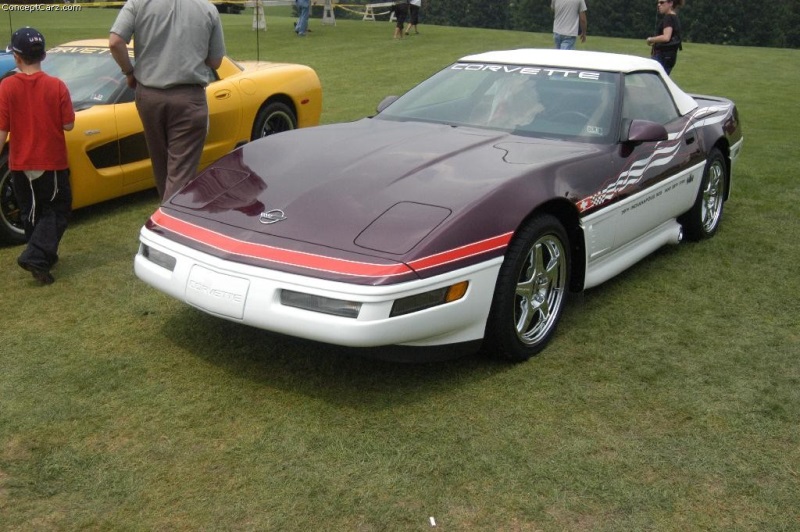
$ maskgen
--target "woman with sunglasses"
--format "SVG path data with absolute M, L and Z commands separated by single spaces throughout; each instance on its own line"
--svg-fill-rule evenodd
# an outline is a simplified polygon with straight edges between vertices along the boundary
M 664 67 L 665 71 L 669 74 L 676 63 L 678 50 L 682 49 L 681 44 L 681 33 L 680 22 L 676 11 L 684 5 L 684 0 L 657 0 L 657 6 L 659 17 L 656 27 L 657 36 L 651 36 L 646 39 L 647 43 L 652 46 L 651 56 L 656 60 Z

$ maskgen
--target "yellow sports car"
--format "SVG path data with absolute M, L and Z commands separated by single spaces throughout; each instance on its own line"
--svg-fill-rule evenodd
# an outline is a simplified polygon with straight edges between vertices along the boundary
M 75 128 L 66 133 L 73 197 L 73 209 L 154 187 L 152 170 L 140 120 L 135 106 L 133 93 L 109 52 L 107 40 L 95 39 L 67 43 L 48 50 L 42 69 L 64 81 L 69 89 L 76 113 Z M 317 125 L 321 114 L 322 94 L 319 78 L 310 67 L 292 64 L 266 63 L 245 67 L 226 57 L 216 72 L 216 80 L 207 86 L 207 95 L 210 115 L 209 131 L 200 167 L 204 167 L 239 146 L 251 140 L 290 129 Z M 0 157 L 0 239 L 12 243 L 21 243 L 25 239 L 11 183 L 7 149 Z

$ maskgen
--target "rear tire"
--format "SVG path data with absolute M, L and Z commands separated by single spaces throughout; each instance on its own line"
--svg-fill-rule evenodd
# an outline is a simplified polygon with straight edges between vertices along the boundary
M 22 244 L 26 242 L 23 224 L 20 215 L 20 210 L 14 193 L 10 170 L 8 164 L 8 153 L 0 154 L 0 241 L 10 244 Z
M 727 167 L 725 157 L 716 149 L 712 149 L 707 161 L 698 195 L 692 209 L 680 217 L 679 222 L 683 225 L 686 237 L 694 242 L 713 237 L 719 226 L 723 214 L 727 183 Z
M 297 128 L 297 118 L 293 110 L 287 105 L 281 102 L 271 102 L 261 108 L 258 113 L 254 122 L 251 138 L 251 140 L 256 140 L 273 134 L 295 129 Z
M 485 335 L 484 349 L 494 356 L 513 361 L 525 361 L 542 350 L 554 335 L 565 304 L 571 264 L 570 248 L 566 231 L 562 225 L 554 216 L 540 215 L 527 222 L 517 233 L 511 243 L 499 273 Z

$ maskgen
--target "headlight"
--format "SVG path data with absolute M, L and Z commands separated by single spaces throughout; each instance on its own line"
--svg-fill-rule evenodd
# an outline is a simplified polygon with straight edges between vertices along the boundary
M 280 298 L 281 304 L 286 306 L 349 318 L 357 318 L 361 307 L 361 303 L 330 298 L 326 297 L 286 290 L 281 290 Z
M 157 265 L 170 271 L 174 270 L 176 263 L 176 259 L 172 256 L 143 244 L 140 244 L 140 254 L 145 258 Z

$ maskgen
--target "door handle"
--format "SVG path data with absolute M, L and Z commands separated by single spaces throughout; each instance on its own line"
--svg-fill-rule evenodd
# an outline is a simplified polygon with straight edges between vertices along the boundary
M 221 90 L 216 92 L 215 91 L 214 98 L 218 100 L 222 100 L 227 99 L 231 97 L 231 91 L 229 90 Z

